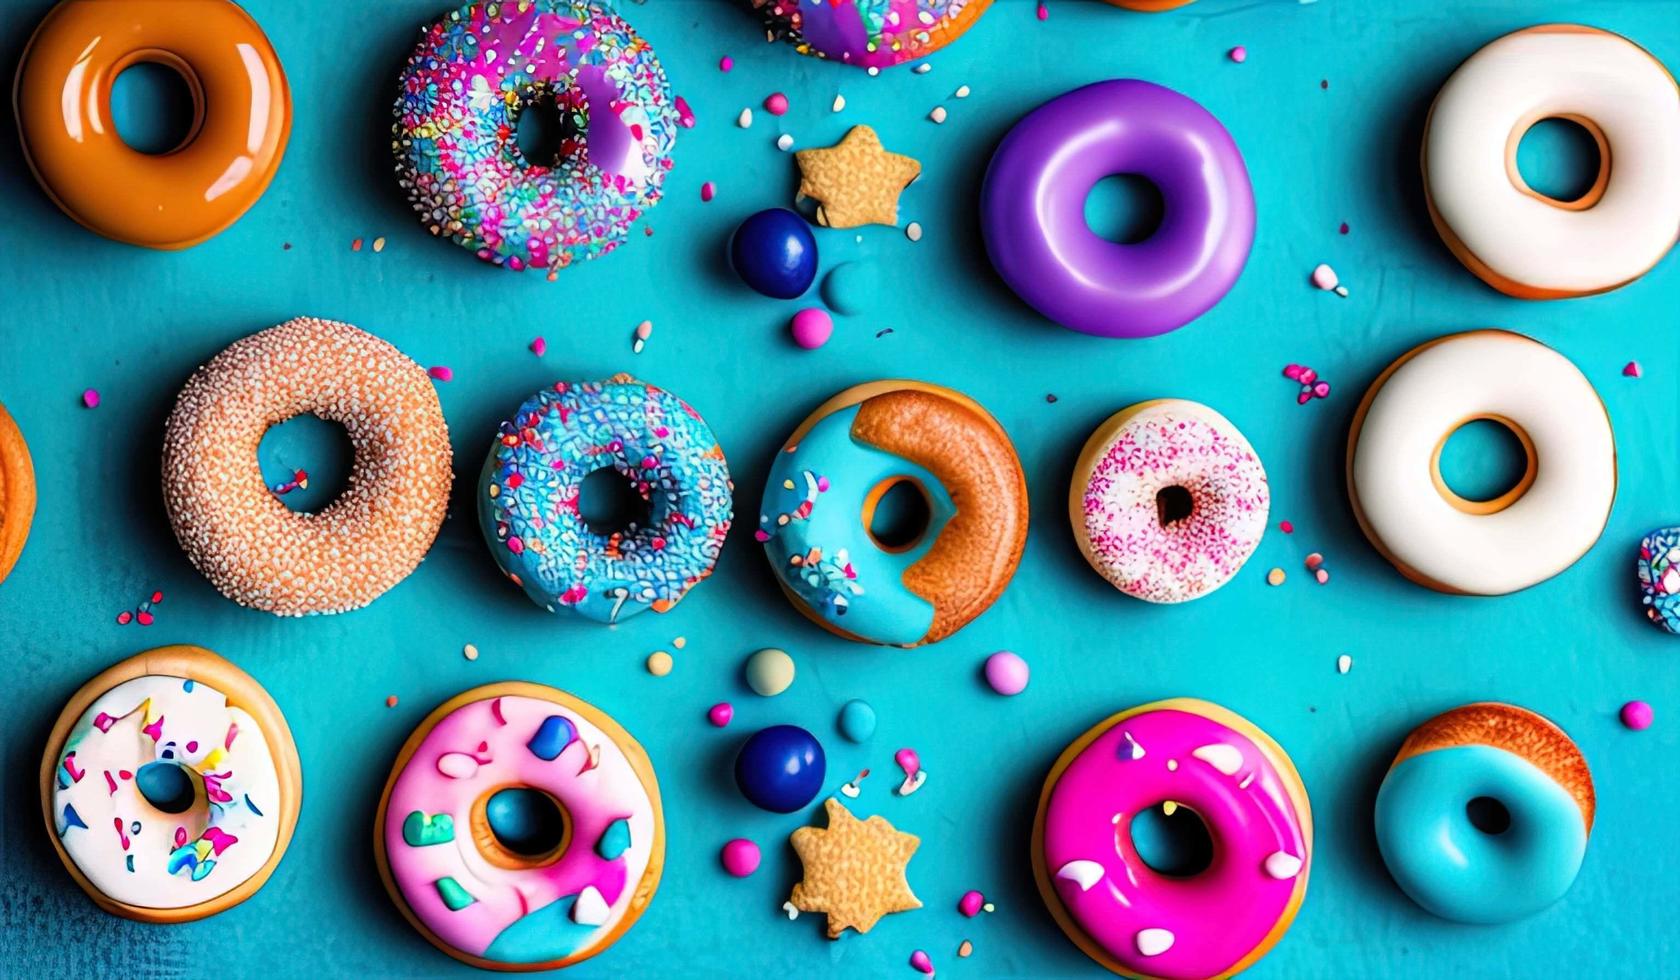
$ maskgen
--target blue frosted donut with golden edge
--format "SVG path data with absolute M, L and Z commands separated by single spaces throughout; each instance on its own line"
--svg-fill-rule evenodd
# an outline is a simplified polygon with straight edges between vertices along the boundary
M 502 422 L 482 474 L 478 494 L 480 524 L 500 569 L 539 605 L 551 611 L 568 610 L 595 621 L 613 623 L 648 609 L 667 612 L 695 585 L 711 573 L 731 524 L 733 487 L 721 446 L 700 415 L 676 395 L 621 373 L 603 382 L 557 383 L 526 400 L 510 420 Z M 645 518 L 608 533 L 592 529 L 579 507 L 584 479 L 602 468 L 616 471 L 646 507 Z

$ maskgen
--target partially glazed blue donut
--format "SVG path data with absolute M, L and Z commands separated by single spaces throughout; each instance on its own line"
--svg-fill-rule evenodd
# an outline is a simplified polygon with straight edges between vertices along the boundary
M 1408 753 L 1405 747 L 1385 778 L 1377 796 L 1375 820 L 1379 849 L 1392 876 L 1406 894 L 1431 913 L 1454 921 L 1485 924 L 1502 923 L 1526 917 L 1556 902 L 1571 887 L 1582 863 L 1590 830 L 1590 809 L 1584 809 L 1579 787 L 1571 788 L 1559 780 L 1559 757 L 1568 760 L 1566 768 L 1585 774 L 1585 762 L 1563 734 L 1540 716 L 1504 705 L 1471 705 L 1457 712 L 1504 711 L 1503 719 L 1483 729 L 1497 734 L 1482 745 L 1473 740 Z M 1480 797 L 1497 801 L 1509 815 L 1509 826 L 1494 834 L 1473 825 L 1467 805 Z M 1536 739 L 1512 738 L 1518 727 L 1530 721 L 1545 726 Z M 1535 758 L 1547 764 L 1546 769 L 1532 761 L 1521 747 L 1540 743 L 1546 746 Z M 1449 723 L 1470 731 L 1487 722 L 1457 720 Z M 1451 712 L 1425 724 L 1446 730 L 1440 723 L 1455 714 Z M 1591 800 L 1590 778 L 1585 789 L 1587 806 Z
M 650 608 L 664 613 L 712 571 L 731 523 L 733 487 L 720 445 L 700 415 L 675 395 L 620 373 L 605 382 L 557 383 L 534 394 L 500 430 L 479 482 L 479 516 L 489 547 L 504 573 L 546 610 L 568 609 L 596 621 L 612 623 Z M 584 478 L 603 468 L 616 470 L 648 506 L 647 520 L 604 535 L 592 530 L 578 507 Z

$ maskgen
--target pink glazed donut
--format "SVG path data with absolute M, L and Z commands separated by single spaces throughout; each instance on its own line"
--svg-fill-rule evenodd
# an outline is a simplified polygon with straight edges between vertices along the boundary
M 1228 976 L 1252 966 L 1284 935 L 1305 896 L 1312 848 L 1311 813 L 1306 791 L 1286 753 L 1260 729 L 1231 711 L 1204 701 L 1182 698 L 1151 703 L 1116 714 L 1083 734 L 1058 759 L 1045 782 L 1034 827 L 1032 860 L 1041 894 L 1056 921 L 1081 950 L 1114 973 L 1181 980 Z M 1208 868 L 1187 877 L 1167 876 L 1145 864 L 1132 841 L 1131 822 L 1139 814 L 1168 802 L 1198 815 L 1211 837 L 1213 858 Z
M 1094 569 L 1124 594 L 1156 603 L 1177 603 L 1205 596 L 1228 582 L 1252 554 L 1264 534 L 1269 511 L 1269 487 L 1263 466 L 1251 445 L 1229 421 L 1208 406 L 1184 400 L 1162 399 L 1135 404 L 1107 419 L 1088 439 L 1076 465 L 1069 501 L 1071 523 L 1080 549 Z
M 440 706 L 416 729 L 399 753 L 376 817 L 375 850 L 381 876 L 402 912 L 423 935 L 448 954 L 480 968 L 514 971 L 546 970 L 569 966 L 607 949 L 649 905 L 661 874 L 665 835 L 659 795 L 651 764 L 639 744 L 607 715 L 564 692 L 531 683 L 505 682 L 469 690 Z M 515 804 L 546 797 L 549 823 L 528 817 L 508 802 L 512 790 Z

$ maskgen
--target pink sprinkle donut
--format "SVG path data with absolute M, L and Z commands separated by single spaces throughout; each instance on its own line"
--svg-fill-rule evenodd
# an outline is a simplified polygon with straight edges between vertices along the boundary
M 1116 714 L 1086 732 L 1062 753 L 1043 786 L 1031 848 L 1036 880 L 1053 918 L 1086 954 L 1115 973 L 1178 980 L 1230 976 L 1255 964 L 1286 932 L 1306 893 L 1312 846 L 1311 811 L 1305 788 L 1286 753 L 1260 729 L 1236 714 L 1209 702 L 1183 698 L 1151 703 Z M 1212 863 L 1190 876 L 1168 876 L 1149 866 L 1133 842 L 1132 821 L 1138 814 L 1166 805 L 1186 809 L 1200 819 L 1212 840 Z
M 1263 466 L 1250 444 L 1228 420 L 1209 407 L 1185 400 L 1163 399 L 1134 404 L 1106 420 L 1087 441 L 1077 463 L 1070 496 L 1070 517 L 1080 549 L 1094 569 L 1123 593 L 1151 602 L 1176 603 L 1201 597 L 1221 587 L 1237 573 L 1262 539 L 1269 511 L 1269 488 Z

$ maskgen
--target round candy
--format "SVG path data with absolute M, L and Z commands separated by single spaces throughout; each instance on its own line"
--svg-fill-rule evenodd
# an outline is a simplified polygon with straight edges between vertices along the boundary
M 808 223 L 797 213 L 787 209 L 773 208 L 758 212 L 745 220 L 732 235 L 729 246 L 729 256 L 732 267 L 749 287 L 771 298 L 794 299 L 805 293 L 814 281 L 817 268 L 817 252 L 815 238 Z
M 756 694 L 767 697 L 778 695 L 792 685 L 795 673 L 795 664 L 790 655 L 780 649 L 768 648 L 757 651 L 747 659 L 744 672 L 747 683 Z
M 717 727 L 725 727 L 730 723 L 733 717 L 733 706 L 727 702 L 721 702 L 712 706 L 708 711 L 708 718 L 711 724 Z
M 860 743 L 871 737 L 876 727 L 876 713 L 870 705 L 862 700 L 854 699 L 846 703 L 841 710 L 838 723 L 842 735 L 850 741 Z
M 1623 724 L 1628 728 L 1635 731 L 1640 731 L 1650 727 L 1654 719 L 1654 713 L 1651 705 L 1646 702 L 1637 700 L 1625 703 L 1620 710 L 1620 718 Z
M 736 877 L 748 877 L 757 870 L 761 861 L 761 852 L 757 844 L 750 840 L 738 838 L 727 842 L 722 849 L 720 857 L 722 865 L 729 874 Z
M 762 729 L 751 736 L 742 747 L 735 761 L 735 779 L 742 794 L 756 806 L 772 812 L 791 813 L 809 804 L 822 788 L 826 770 L 825 756 L 822 747 L 810 732 L 793 725 L 779 725 Z
M 832 336 L 833 328 L 833 320 L 827 312 L 819 308 L 806 308 L 795 314 L 790 323 L 790 333 L 795 343 L 802 348 L 810 350 L 823 346 Z
M 1001 695 L 1010 696 L 1018 694 L 1026 688 L 1029 678 L 1029 667 L 1025 660 L 1015 653 L 1008 651 L 1000 651 L 988 656 L 984 668 L 986 680 L 995 692 Z

